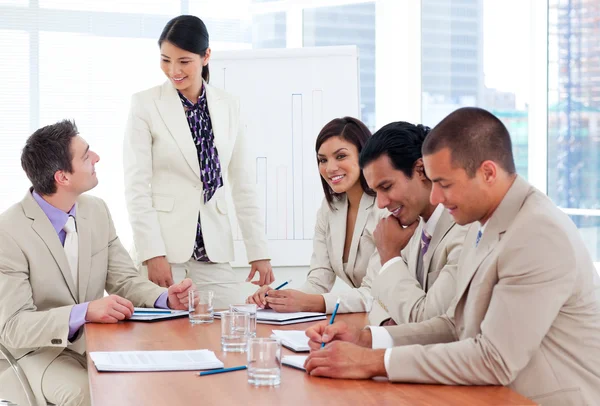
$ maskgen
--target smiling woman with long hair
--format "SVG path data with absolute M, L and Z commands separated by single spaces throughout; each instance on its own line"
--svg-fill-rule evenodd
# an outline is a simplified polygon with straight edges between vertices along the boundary
M 370 286 L 372 279 L 380 265 L 372 233 L 379 219 L 384 215 L 385 211 L 377 208 L 374 192 L 370 190 L 359 166 L 359 154 L 371 134 L 367 127 L 359 120 L 351 117 L 336 118 L 326 124 L 317 137 L 315 151 L 325 197 L 322 206 L 318 211 L 313 242 L 313 253 L 307 280 L 300 289 L 273 290 L 267 286 L 263 286 L 253 295 L 247 298 L 247 302 L 257 304 L 260 308 L 269 307 L 279 312 L 311 311 L 332 312 L 338 297 L 340 298 L 339 312 L 369 312 L 372 305 Z M 337 277 L 341 279 L 353 289 L 338 295 L 330 292 Z
M 164 84 L 133 95 L 124 143 L 124 163 L 126 198 L 134 239 L 134 256 L 147 270 L 149 279 L 161 286 L 168 286 L 188 276 L 201 288 L 215 291 L 215 307 L 225 307 L 229 304 L 243 300 L 240 291 L 242 281 L 237 281 L 230 264 L 234 257 L 232 230 L 228 215 L 230 208 L 234 207 L 243 236 L 251 269 L 247 281 L 258 271 L 260 278 L 255 284 L 263 285 L 271 283 L 274 278 L 267 251 L 267 244 L 253 180 L 252 164 L 239 118 L 239 103 L 233 96 L 208 84 L 210 78 L 208 65 L 211 54 L 208 31 L 203 21 L 194 16 L 182 15 L 168 22 L 159 38 L 160 66 L 168 80 Z

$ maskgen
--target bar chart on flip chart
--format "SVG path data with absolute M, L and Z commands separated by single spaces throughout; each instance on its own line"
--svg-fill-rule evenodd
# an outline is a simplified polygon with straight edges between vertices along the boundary
M 255 177 L 259 206 L 263 217 L 273 266 L 297 266 L 308 265 L 311 256 L 316 214 L 324 197 L 316 160 L 315 145 L 316 138 L 323 125 L 335 117 L 351 116 L 360 118 L 358 52 L 355 46 L 309 48 L 254 50 L 214 52 L 210 62 L 210 83 L 240 98 L 242 121 L 253 158 Z M 247 265 L 245 249 L 235 214 L 231 218 L 234 234 L 236 257 L 234 266 Z

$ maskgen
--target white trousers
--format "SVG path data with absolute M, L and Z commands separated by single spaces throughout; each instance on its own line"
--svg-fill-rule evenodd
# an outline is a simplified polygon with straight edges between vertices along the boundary
M 72 351 L 66 348 L 48 367 L 43 375 L 42 384 L 42 390 L 45 397 L 48 401 L 58 406 L 86 406 L 91 405 L 87 368 L 87 361 L 85 356 Z
M 257 288 L 245 282 L 246 273 L 242 272 L 235 272 L 229 263 L 206 263 L 191 259 L 185 263 L 177 264 L 171 264 L 173 280 L 175 284 L 188 277 L 195 283 L 199 290 L 210 290 L 214 291 L 214 309 L 228 309 L 229 304 L 239 304 L 244 303 L 248 295 Z M 140 270 L 144 276 L 147 277 L 147 268 L 143 265 Z
M 43 395 L 48 402 L 57 406 L 90 406 L 91 402 L 89 388 L 86 357 L 69 349 L 64 349 L 61 354 L 51 362 L 43 374 L 41 383 Z M 16 404 L 24 406 L 29 404 L 26 398 L 25 393 L 17 379 L 15 374 L 6 361 L 0 359 L 0 374 L 2 378 L 3 385 L 0 389 L 0 399 L 7 399 Z

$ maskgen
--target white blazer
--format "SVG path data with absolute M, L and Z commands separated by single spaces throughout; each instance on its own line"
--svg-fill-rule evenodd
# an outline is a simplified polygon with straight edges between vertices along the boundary
M 325 301 L 327 313 L 332 313 L 338 297 L 340 298 L 340 306 L 338 312 L 342 313 L 355 312 L 369 312 L 372 306 L 371 285 L 373 279 L 378 274 L 381 267 L 380 260 L 372 234 L 380 219 L 384 217 L 388 212 L 378 208 L 375 202 L 375 197 L 363 194 L 360 202 L 347 262 L 344 267 L 343 258 L 347 220 L 348 202 L 345 196 L 341 199 L 333 202 L 333 211 L 325 200 L 318 212 L 313 241 L 313 253 L 307 280 L 300 290 L 306 293 L 317 294 L 322 294 Z M 340 293 L 330 293 L 337 276 L 353 289 Z
M 249 262 L 260 259 L 268 259 L 267 244 L 255 189 L 254 163 L 249 154 L 240 120 L 239 101 L 231 95 L 205 83 L 207 102 L 222 171 L 224 186 L 219 188 L 208 203 L 203 203 L 203 190 L 197 153 L 183 107 L 176 90 L 169 81 L 163 84 L 133 95 L 125 136 L 123 153 L 126 201 L 133 233 L 137 263 L 165 254 L 170 263 L 184 263 L 191 258 L 195 241 L 198 215 L 200 215 L 206 251 L 211 261 L 221 263 L 234 261 L 232 227 L 228 214 L 229 210 L 234 207 L 246 247 Z

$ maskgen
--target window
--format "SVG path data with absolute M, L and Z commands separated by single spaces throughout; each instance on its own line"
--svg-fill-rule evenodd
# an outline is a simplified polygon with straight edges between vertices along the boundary
M 30 102 L 30 55 L 29 50 L 30 36 L 26 31 L 0 30 L 0 46 L 6 59 L 10 59 L 10 63 L 0 63 L 0 81 L 2 85 L 2 90 L 0 98 L 0 149 L 0 174 L 2 181 L 2 188 L 0 188 L 0 213 L 24 197 L 28 181 L 20 165 L 20 154 L 23 142 L 29 134 L 31 109 Z
M 600 17 L 600 2 L 593 0 L 568 1 L 564 0 L 550 0 L 549 5 L 549 41 L 548 128 L 548 195 L 569 214 L 582 233 L 585 243 L 595 261 L 600 261 L 600 101 L 598 97 L 600 93 L 600 27 L 597 22 Z
M 99 184 L 91 193 L 101 197 L 107 202 L 121 239 L 129 243 L 132 239 L 125 204 L 121 153 L 123 136 L 131 95 L 140 90 L 162 82 L 164 77 L 158 67 L 157 45 L 155 38 L 124 38 L 102 37 L 76 33 L 52 32 L 41 32 L 39 50 L 39 102 L 40 126 L 50 124 L 66 118 L 75 120 L 81 135 L 89 144 L 91 149 L 99 154 L 101 161 L 97 164 Z
M 5 6 L 12 6 L 27 7 L 29 0 L 0 0 L 0 7 Z
M 98 194 L 108 202 L 122 240 L 127 245 L 132 241 L 123 198 L 120 149 L 131 93 L 162 82 L 156 41 L 166 21 L 179 14 L 196 14 L 208 25 L 213 50 L 351 45 L 359 48 L 361 119 L 373 130 L 393 120 L 419 121 L 432 127 L 457 107 L 473 105 L 489 109 L 505 123 L 511 134 L 518 173 L 532 181 L 569 214 L 581 232 L 595 261 L 600 262 L 600 55 L 600 0 L 502 0 L 323 0 L 318 2 L 275 0 L 88 0 L 0 0 L 0 46 L 6 59 L 0 66 L 0 174 L 3 184 L 0 194 L 0 212 L 21 199 L 28 184 L 18 159 L 26 137 L 36 128 L 63 118 L 74 118 L 85 138 L 100 155 Z
M 148 1 L 142 0 L 88 0 L 84 1 L 74 0 L 39 0 L 39 6 L 42 8 L 68 10 L 99 12 L 124 13 L 134 13 L 138 14 L 142 9 L 144 14 L 173 15 L 179 13 L 181 5 L 179 0 Z
M 360 63 L 361 119 L 371 130 L 375 130 L 375 2 L 369 3 L 305 9 L 303 21 L 303 46 L 357 45 L 359 51 Z
M 254 15 L 252 18 L 252 48 L 286 48 L 286 13 L 282 12 L 276 13 L 269 13 Z
M 251 7 L 255 3 L 261 3 L 254 0 L 231 0 L 220 2 L 212 0 L 191 0 L 189 4 L 189 12 L 202 18 L 206 25 L 211 37 L 211 48 L 224 50 L 262 48 L 286 48 L 286 12 L 253 12 Z
M 425 125 L 434 126 L 446 115 L 457 108 L 465 106 L 478 106 L 491 111 L 503 121 L 511 134 L 518 174 L 528 178 L 528 116 L 529 86 L 527 78 L 530 24 L 528 18 L 529 10 L 526 4 L 519 0 L 500 2 L 489 0 L 470 0 L 454 1 L 422 0 L 422 43 L 422 120 Z M 512 24 L 510 32 L 506 30 L 506 21 L 519 19 Z M 428 12 L 434 9 L 438 9 L 434 15 Z
M 99 186 L 90 193 L 103 197 L 111 210 L 117 231 L 125 246 L 129 246 L 132 238 L 125 205 L 121 155 L 123 135 L 131 94 L 165 81 L 159 65 L 157 40 L 165 24 L 170 18 L 183 13 L 192 13 L 201 16 L 209 28 L 212 50 L 279 46 L 286 47 L 286 13 L 260 13 L 253 16 L 249 11 L 251 0 L 206 1 L 154 0 L 99 1 L 43 0 L 37 2 L 0 0 L 0 45 L 6 61 L 0 65 L 2 88 L 0 96 L 0 172 L 3 187 L 0 191 L 0 213 L 22 199 L 29 183 L 20 166 L 20 153 L 26 139 L 37 128 L 64 119 L 75 119 L 82 136 L 101 157 L 98 167 Z

